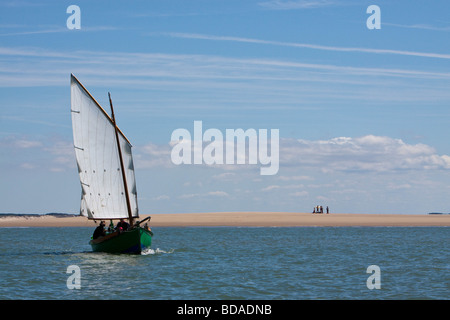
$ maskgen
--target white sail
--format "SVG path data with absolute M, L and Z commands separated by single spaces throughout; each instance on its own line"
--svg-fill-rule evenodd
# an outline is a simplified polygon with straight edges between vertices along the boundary
M 71 108 L 74 144 L 82 190 L 80 214 L 91 219 L 116 219 L 129 217 L 124 183 L 122 174 L 118 147 L 116 140 L 114 124 L 111 118 L 76 78 L 71 74 Z M 118 130 L 119 140 L 128 189 L 132 217 L 138 217 L 138 210 L 135 177 L 130 143 L 120 130 Z

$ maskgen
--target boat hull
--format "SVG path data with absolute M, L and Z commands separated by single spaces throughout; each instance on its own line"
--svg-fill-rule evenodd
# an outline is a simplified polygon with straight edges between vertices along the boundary
M 119 253 L 140 254 L 144 249 L 150 248 L 152 239 L 152 232 L 144 228 L 139 227 L 128 231 L 120 232 L 115 232 L 105 236 L 98 239 L 92 240 L 89 242 L 94 252 Z

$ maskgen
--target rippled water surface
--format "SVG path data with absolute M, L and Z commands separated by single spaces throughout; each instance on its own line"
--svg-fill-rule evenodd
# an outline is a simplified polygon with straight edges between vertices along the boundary
M 88 242 L 93 230 L 89 228 L 0 228 L 0 299 L 359 299 L 450 299 L 450 251 L 448 247 L 450 227 L 308 227 L 280 228 L 196 227 L 181 228 L 153 228 L 154 234 L 152 249 L 141 255 L 116 255 L 92 252 Z M 367 279 L 373 274 L 365 272 L 370 265 L 377 265 L 380 269 L 380 289 L 368 290 Z M 67 273 L 68 266 L 78 266 L 80 271 L 80 289 L 69 289 L 67 283 L 71 283 L 73 273 Z

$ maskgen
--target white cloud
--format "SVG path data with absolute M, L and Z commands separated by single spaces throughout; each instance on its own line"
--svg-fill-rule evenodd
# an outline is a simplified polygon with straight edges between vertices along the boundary
M 222 197 L 226 196 L 225 197 L 229 196 L 229 194 L 223 191 L 212 191 L 207 193 L 208 196 L 217 196 Z
M 310 194 L 306 191 L 296 191 L 298 192 L 289 193 L 290 196 L 299 197 L 309 196 L 308 195 Z
M 178 198 L 183 199 L 187 199 L 201 197 L 227 197 L 230 195 L 226 192 L 222 191 L 209 191 L 211 192 L 202 193 L 184 194 L 178 197 Z
M 450 169 L 450 155 L 439 155 L 434 148 L 423 143 L 409 144 L 400 139 L 383 136 L 368 135 L 360 137 L 338 137 L 326 140 L 317 140 L 293 139 L 281 138 L 279 156 L 281 169 L 297 168 L 309 170 L 313 169 L 323 173 L 338 172 L 390 172 L 412 170 L 417 171 Z M 23 137 L 19 138 L 10 136 L 0 141 L 3 147 L 12 151 L 17 150 L 18 155 L 22 154 L 24 159 L 17 163 L 27 163 L 22 167 L 30 169 L 34 167 L 63 170 L 72 170 L 76 164 L 74 158 L 73 143 L 68 141 L 56 140 L 44 142 Z M 160 167 L 165 168 L 176 168 L 171 159 L 171 146 L 167 144 L 161 145 L 153 143 L 149 143 L 139 147 L 134 147 L 133 152 L 136 167 L 143 169 Z M 252 165 L 213 165 L 214 170 L 224 170 L 213 174 L 212 179 L 219 181 L 234 181 L 242 176 L 236 172 L 257 172 L 260 164 Z M 312 172 L 310 175 L 295 174 L 291 176 L 286 175 L 274 176 L 280 182 L 310 181 L 315 179 Z M 25 159 L 29 156 L 27 152 L 36 152 L 36 150 L 45 156 L 34 159 Z M 270 191 L 281 187 L 277 183 L 263 187 L 262 191 Z M 217 191 L 209 194 L 209 196 L 223 196 L 228 195 L 222 191 Z M 292 188 L 300 188 L 304 185 L 291 185 Z M 213 166 L 202 165 L 207 169 Z
M 133 156 L 136 167 L 142 168 L 165 167 L 169 167 L 173 166 L 170 155 L 171 153 L 171 147 L 168 145 L 160 145 L 149 142 L 151 143 L 146 144 L 146 145 L 133 148 Z
M 39 140 L 25 136 L 21 137 L 14 135 L 10 135 L 0 140 L 0 145 L 6 152 L 15 155 L 9 160 L 14 167 L 19 163 L 23 163 L 18 166 L 25 169 L 34 169 L 38 168 L 56 172 L 61 172 L 66 170 L 75 168 L 76 164 L 73 146 L 74 143 L 53 138 L 43 137 Z
M 61 172 L 67 170 L 73 170 L 76 166 L 75 154 L 73 145 L 73 141 L 48 141 L 48 144 L 42 150 L 48 153 L 51 158 L 50 163 L 55 165 L 49 169 L 54 172 Z
M 33 164 L 29 163 L 22 163 L 20 166 L 21 168 L 31 170 L 31 169 L 35 169 L 37 166 Z
M 20 139 L 22 140 L 16 140 L 15 142 L 15 146 L 19 148 L 29 148 L 38 147 L 42 146 L 42 142 L 38 141 L 24 140 Z
M 270 186 L 263 188 L 262 191 L 269 191 L 277 189 L 281 188 L 280 187 L 279 185 L 270 185 Z
M 433 148 L 424 144 L 408 144 L 399 139 L 387 137 L 369 135 L 355 138 L 345 137 L 340 137 L 327 140 L 310 141 L 301 139 L 296 140 L 292 139 L 283 139 L 280 143 L 280 166 L 313 167 L 322 170 L 322 172 L 345 171 L 366 171 L 383 172 L 399 170 L 450 169 L 450 157 L 446 155 L 438 155 Z
M 25 149 L 42 147 L 43 143 L 40 141 L 28 138 L 29 137 L 19 137 L 15 135 L 8 135 L 0 140 L 0 147 L 4 148 L 21 149 Z
M 408 189 L 412 188 L 411 184 L 407 183 L 401 184 L 396 184 L 390 183 L 387 185 L 387 189 L 390 190 L 395 190 Z
M 215 175 L 211 178 L 224 181 L 228 181 L 232 180 L 236 177 L 236 173 L 226 172 L 225 173 L 217 174 L 219 175 Z
M 301 139 L 280 139 L 280 168 L 288 168 L 292 167 L 308 169 L 316 169 L 322 172 L 385 172 L 403 170 L 411 170 L 450 169 L 450 156 L 437 154 L 436 150 L 430 146 L 421 143 L 415 144 L 409 144 L 400 139 L 383 136 L 368 135 L 360 137 L 338 137 L 327 140 L 319 140 L 313 141 Z M 142 168 L 161 167 L 176 167 L 172 164 L 170 156 L 171 150 L 170 145 L 159 145 L 151 143 L 134 150 L 137 166 Z M 206 167 L 212 167 L 226 171 L 233 170 L 239 171 L 246 170 L 253 170 L 260 165 L 216 165 L 212 166 L 204 165 Z M 281 175 L 276 176 L 277 180 L 285 182 L 306 181 L 315 180 L 311 175 L 295 175 L 289 176 Z M 239 177 L 235 172 L 216 173 L 212 178 L 216 180 L 226 181 L 233 180 Z M 274 184 L 266 187 L 261 191 L 268 191 L 280 187 Z
M 171 198 L 167 195 L 161 195 L 156 197 L 153 199 L 157 201 L 164 200 L 168 200 Z
M 177 198 L 184 199 L 188 199 L 201 196 L 201 194 L 184 194 L 182 195 L 181 195 Z
M 276 177 L 280 180 L 285 181 L 296 181 L 309 180 L 313 180 L 315 179 L 309 176 L 305 176 L 303 175 L 301 176 L 280 176 Z

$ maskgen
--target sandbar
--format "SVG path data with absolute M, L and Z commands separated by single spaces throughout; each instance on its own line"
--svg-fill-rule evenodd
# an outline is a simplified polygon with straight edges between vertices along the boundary
M 364 226 L 450 226 L 450 214 L 431 215 L 427 214 L 420 215 L 416 214 L 369 214 L 341 213 L 321 214 L 286 212 L 215 212 L 211 213 L 191 213 L 151 214 L 150 227 L 208 227 L 217 226 L 250 227 L 323 227 Z M 94 227 L 100 221 L 95 221 L 79 216 L 70 216 L 58 217 L 46 215 L 36 215 L 16 216 L 8 215 L 0 218 L 0 227 Z M 149 215 L 142 214 L 140 218 L 145 218 Z

